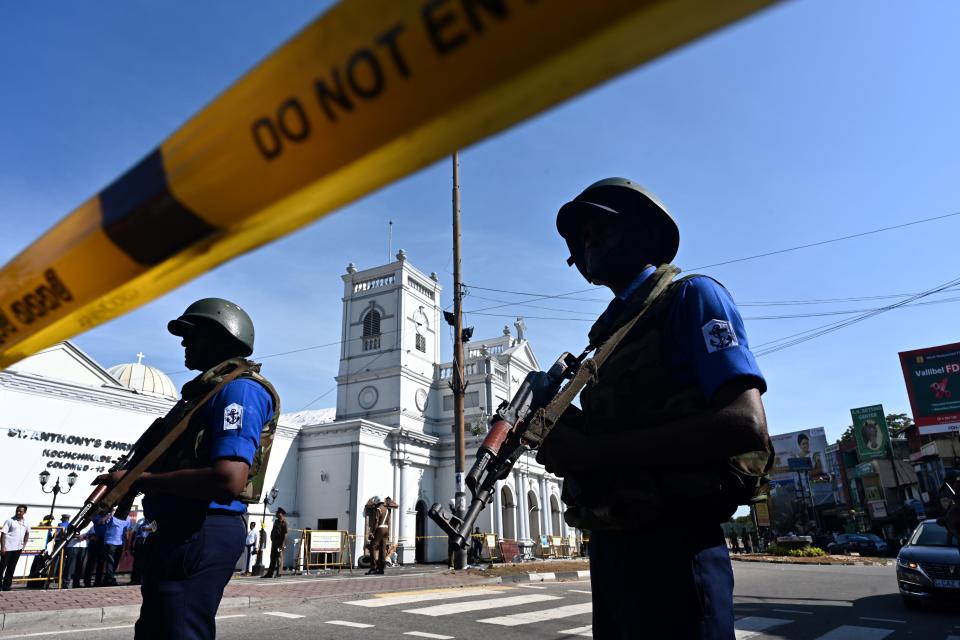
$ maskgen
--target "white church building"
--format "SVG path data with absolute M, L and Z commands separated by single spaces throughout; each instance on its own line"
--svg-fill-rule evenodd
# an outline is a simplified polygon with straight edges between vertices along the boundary
M 426 514 L 433 502 L 448 504 L 454 493 L 453 395 L 449 384 L 453 364 L 440 361 L 441 335 L 449 330 L 441 319 L 440 288 L 435 273 L 428 276 L 411 265 L 401 250 L 395 262 L 361 271 L 350 265 L 343 276 L 342 329 L 336 408 L 283 415 L 267 469 L 265 489 L 276 488 L 279 496 L 271 506 L 250 505 L 250 518 L 270 518 L 275 507 L 286 509 L 292 529 L 344 530 L 357 536 L 352 553 L 354 561 L 363 554 L 364 504 L 373 495 L 393 498 L 400 505 L 392 521 L 391 540 L 398 542 L 401 563 L 446 560 L 446 540 Z M 70 342 L 48 348 L 0 372 L 0 432 L 5 434 L 0 463 L 0 512 L 7 518 L 19 502 L 29 505 L 28 520 L 33 525 L 50 510 L 52 484 L 58 480 L 63 490 L 74 473 L 75 487 L 58 497 L 55 515 L 75 513 L 89 492 L 90 481 L 122 455 L 154 419 L 165 414 L 177 399 L 177 389 L 164 373 L 139 361 L 106 369 Z M 465 344 L 467 463 L 469 469 L 489 418 L 501 402 L 510 399 L 528 372 L 541 369 L 519 319 L 514 333 L 506 326 L 501 335 Z M 520 460 L 477 523 L 481 530 L 507 540 L 538 542 L 542 535 L 569 535 L 563 519 L 559 482 L 529 456 Z M 40 487 L 39 472 L 50 472 L 49 486 Z M 286 561 L 293 565 L 294 544 L 289 544 Z
M 390 496 L 400 505 L 392 522 L 391 539 L 399 543 L 398 556 L 402 563 L 445 560 L 447 547 L 443 534 L 426 516 L 433 502 L 448 504 L 455 491 L 454 469 L 453 398 L 450 384 L 453 363 L 440 361 L 441 336 L 448 328 L 441 318 L 440 290 L 436 274 L 427 275 L 410 264 L 402 250 L 393 263 L 360 271 L 351 264 L 343 276 L 342 336 L 335 417 L 322 412 L 288 415 L 283 422 L 286 430 L 277 437 L 296 439 L 284 459 L 271 458 L 267 486 L 273 481 L 280 492 L 277 503 L 288 511 L 295 526 L 302 528 L 342 529 L 358 535 L 353 557 L 362 556 L 363 506 L 372 495 Z M 515 336 L 506 326 L 501 336 L 473 340 L 465 345 L 467 469 L 486 431 L 486 422 L 502 401 L 509 400 L 529 371 L 541 369 L 519 319 Z M 482 532 L 492 532 L 502 539 L 539 542 L 541 535 L 569 535 L 563 520 L 559 481 L 529 456 L 519 461 L 510 477 L 500 483 L 494 499 L 477 523 Z

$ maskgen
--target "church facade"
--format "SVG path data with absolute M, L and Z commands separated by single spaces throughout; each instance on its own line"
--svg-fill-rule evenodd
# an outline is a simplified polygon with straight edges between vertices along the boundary
M 390 497 L 399 504 L 391 525 L 391 539 L 399 543 L 400 562 L 445 560 L 447 548 L 443 534 L 425 515 L 434 501 L 447 505 L 455 492 L 452 375 L 452 363 L 440 361 L 441 337 L 447 326 L 441 319 L 440 288 L 436 274 L 427 275 L 410 264 L 402 250 L 392 263 L 361 271 L 350 265 L 343 276 L 342 335 L 335 416 L 316 411 L 289 417 L 282 422 L 295 441 L 283 458 L 274 452 L 268 469 L 267 486 L 276 486 L 280 493 L 276 506 L 283 506 L 298 528 L 341 529 L 357 535 L 353 550 L 355 558 L 363 554 L 363 507 L 371 496 Z M 519 319 L 514 333 L 506 327 L 501 335 L 465 343 L 467 469 L 485 435 L 487 422 L 500 403 L 509 400 L 529 371 L 541 369 Z M 477 523 L 481 530 L 506 539 L 539 542 L 541 535 L 569 535 L 563 520 L 559 481 L 528 455 L 519 461 L 510 477 L 500 482 L 493 501 Z

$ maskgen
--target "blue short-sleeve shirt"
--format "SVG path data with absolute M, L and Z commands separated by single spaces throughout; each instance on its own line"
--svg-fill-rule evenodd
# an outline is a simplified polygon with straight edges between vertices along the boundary
M 210 463 L 223 459 L 242 461 L 252 465 L 254 456 L 259 447 L 262 427 L 272 416 L 274 411 L 272 398 L 265 388 L 254 380 L 239 378 L 229 383 L 197 410 L 197 418 L 206 422 L 210 444 Z M 189 499 L 167 495 L 156 494 L 144 496 L 144 510 L 148 519 L 160 519 L 171 517 L 184 508 Z M 227 504 L 219 503 L 214 501 L 200 507 L 231 511 L 241 513 L 246 512 L 246 505 L 237 499 Z
M 682 382 L 694 382 L 707 399 L 712 399 L 719 388 L 729 381 L 741 377 L 750 378 L 761 393 L 766 392 L 766 382 L 750 349 L 742 317 L 728 291 L 712 278 L 700 275 L 679 283 L 669 314 L 671 348 L 670 355 L 672 367 Z M 625 301 L 639 289 L 641 284 L 655 272 L 651 266 L 642 272 L 628 288 L 618 296 Z
M 210 463 L 223 459 L 242 461 L 252 466 L 254 456 L 259 446 L 262 427 L 273 415 L 273 399 L 263 386 L 253 380 L 241 378 L 230 382 L 199 410 L 210 430 L 211 444 Z M 244 513 L 247 505 L 239 501 L 235 500 L 228 504 L 211 502 L 210 508 L 223 509 Z

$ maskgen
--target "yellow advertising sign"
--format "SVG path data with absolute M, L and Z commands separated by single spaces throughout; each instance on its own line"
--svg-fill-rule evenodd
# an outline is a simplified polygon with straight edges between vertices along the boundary
M 232 86 L 121 177 L 79 207 L 0 270 L 0 367 L 129 311 L 240 254 L 282 236 L 374 190 L 622 72 L 773 3 L 769 0 L 612 0 L 588 3 L 576 0 L 346 0 L 315 21 Z

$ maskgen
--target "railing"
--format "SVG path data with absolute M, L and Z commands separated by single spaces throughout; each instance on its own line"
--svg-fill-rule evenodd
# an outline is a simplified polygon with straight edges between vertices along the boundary
M 358 292 L 365 291 L 394 284 L 395 280 L 395 274 L 389 274 L 389 275 L 364 281 L 360 282 L 354 284 L 353 291 Z
M 363 350 L 365 351 L 376 350 L 380 349 L 381 342 L 381 338 L 380 334 L 375 336 L 369 336 L 363 337 Z
M 488 355 L 497 355 L 503 353 L 507 347 L 501 343 L 500 345 L 488 346 L 484 345 L 468 349 L 467 357 L 480 357 Z
M 431 288 L 423 284 L 419 281 L 411 276 L 408 276 L 408 283 L 410 287 L 432 300 L 434 299 L 434 290 Z

